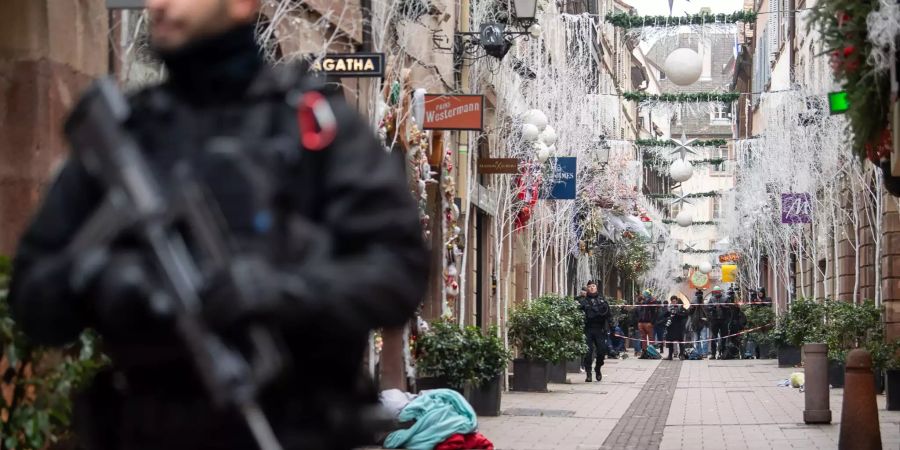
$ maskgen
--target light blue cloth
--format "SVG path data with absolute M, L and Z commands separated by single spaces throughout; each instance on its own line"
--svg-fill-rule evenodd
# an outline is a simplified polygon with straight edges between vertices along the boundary
M 398 418 L 400 422 L 415 420 L 415 424 L 409 429 L 396 431 L 387 436 L 383 447 L 391 449 L 430 450 L 454 434 L 468 434 L 474 432 L 477 426 L 477 418 L 475 412 L 462 395 L 451 389 L 436 389 L 423 392 L 403 409 Z

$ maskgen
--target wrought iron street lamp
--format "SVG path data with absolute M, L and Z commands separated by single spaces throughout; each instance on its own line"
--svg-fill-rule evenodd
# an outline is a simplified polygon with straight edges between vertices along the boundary
M 514 0 L 515 15 L 518 23 L 521 27 L 527 29 L 536 23 L 537 0 Z
M 487 55 L 500 59 L 504 58 L 511 48 L 514 38 L 522 36 L 539 36 L 540 28 L 536 23 L 537 0 L 514 0 L 515 23 L 525 31 L 508 31 L 506 25 L 500 23 L 492 22 L 481 24 L 478 32 L 461 32 L 456 35 L 455 49 L 456 57 L 461 59 L 468 55 L 472 58 L 479 47 L 483 49 Z

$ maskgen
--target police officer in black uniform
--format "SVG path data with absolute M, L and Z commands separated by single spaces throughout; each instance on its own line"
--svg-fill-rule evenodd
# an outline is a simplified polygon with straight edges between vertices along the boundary
M 578 302 L 585 315 L 585 336 L 588 349 L 583 361 L 583 366 L 586 372 L 586 382 L 592 382 L 591 366 L 596 352 L 596 363 L 595 370 L 597 383 L 602 380 L 601 369 L 608 351 L 610 306 L 606 299 L 599 294 L 597 282 L 592 280 L 587 283 L 587 291 L 586 295 L 579 297 Z
M 729 312 L 723 294 L 722 290 L 719 286 L 715 286 L 712 291 L 712 296 L 709 302 L 710 306 L 708 312 L 709 323 L 710 354 L 710 359 L 721 359 L 725 352 L 725 340 L 720 340 L 720 336 L 727 336 L 727 328 Z
M 413 315 L 427 283 L 428 256 L 423 243 L 417 209 L 407 187 L 402 160 L 385 152 L 366 123 L 339 97 L 311 88 L 306 76 L 265 64 L 254 34 L 260 0 L 147 0 L 152 45 L 168 70 L 168 80 L 130 96 L 132 115 L 125 128 L 136 138 L 156 175 L 165 181 L 175 164 L 186 160 L 209 189 L 238 248 L 234 266 L 251 283 L 252 301 L 240 302 L 213 287 L 204 298 L 210 324 L 227 334 L 250 318 L 265 317 L 283 339 L 293 368 L 260 395 L 260 402 L 284 449 L 350 449 L 366 442 L 354 414 L 377 402 L 374 388 L 366 379 L 361 365 L 370 329 L 401 325 Z M 74 157 L 64 164 L 35 218 L 21 240 L 14 264 L 10 301 L 17 322 L 36 344 L 63 345 L 73 340 L 89 326 L 99 330 L 114 366 L 97 377 L 78 404 L 79 434 L 89 449 L 251 449 L 256 447 L 246 426 L 233 412 L 213 409 L 174 330 L 173 318 L 151 307 L 149 299 L 159 293 L 159 280 L 140 245 L 125 234 L 110 250 L 69 256 L 63 250 L 106 194 L 101 184 Z M 254 227 L 255 180 L 270 183 L 273 232 L 262 242 Z M 292 295 L 273 294 L 272 286 L 288 275 L 293 281 Z M 327 119 L 301 130 L 304 110 L 308 118 Z

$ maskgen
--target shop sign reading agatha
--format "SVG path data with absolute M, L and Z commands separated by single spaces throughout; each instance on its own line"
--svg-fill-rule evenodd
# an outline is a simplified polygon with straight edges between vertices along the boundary
M 313 63 L 313 70 L 323 72 L 328 75 L 338 77 L 383 77 L 384 73 L 384 53 L 354 53 L 352 54 L 328 54 Z
M 423 129 L 452 130 L 483 130 L 483 111 L 484 97 L 480 95 L 452 95 L 426 94 L 424 101 L 425 110 Z

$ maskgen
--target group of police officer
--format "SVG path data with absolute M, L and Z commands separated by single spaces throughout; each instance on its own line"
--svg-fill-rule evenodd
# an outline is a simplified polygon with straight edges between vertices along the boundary
M 669 349 L 668 358 L 697 359 L 706 356 L 705 343 L 710 342 L 708 357 L 712 359 L 734 359 L 744 357 L 742 333 L 747 327 L 747 318 L 732 286 L 725 293 L 718 285 L 710 291 L 708 302 L 704 298 L 704 292 L 698 288 L 695 294 L 694 302 L 688 306 L 674 296 L 667 302 L 657 302 L 649 290 L 645 290 L 629 317 L 635 325 L 647 325 L 642 331 L 641 341 L 642 357 L 648 357 L 647 347 L 655 342 L 666 342 Z M 585 316 L 584 329 L 588 350 L 582 361 L 582 367 L 587 373 L 586 382 L 598 381 L 602 379 L 601 369 L 605 358 L 610 353 L 611 331 L 614 327 L 621 330 L 627 330 L 631 324 L 622 323 L 612 316 L 609 302 L 598 291 L 598 283 L 592 280 L 588 282 L 577 300 Z M 766 299 L 764 287 L 751 292 L 751 302 L 764 303 Z M 596 356 L 596 363 L 592 377 L 591 366 Z M 657 344 L 658 351 L 662 352 L 662 344 Z M 626 337 L 629 332 L 625 331 L 621 334 Z

